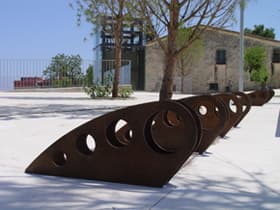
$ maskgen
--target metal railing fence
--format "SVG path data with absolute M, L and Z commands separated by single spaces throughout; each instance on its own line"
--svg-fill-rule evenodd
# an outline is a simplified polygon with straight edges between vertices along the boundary
M 50 88 L 80 87 L 84 85 L 87 70 L 91 65 L 94 68 L 98 68 L 94 65 L 97 63 L 90 60 L 82 60 L 82 62 L 77 64 L 77 65 L 69 63 L 59 63 L 54 65 L 51 60 L 43 59 L 0 59 L 0 91 L 6 91 L 18 89 L 27 89 Z M 120 84 L 130 84 L 130 76 L 131 66 L 129 60 L 123 60 L 121 70 Z M 101 71 L 102 78 L 100 78 L 102 83 L 110 71 L 113 77 L 114 71 L 114 60 L 103 60 L 100 61 L 102 68 L 98 69 Z
M 122 86 L 123 85 L 131 84 L 131 61 L 129 60 L 122 60 L 121 63 L 120 76 L 120 80 L 119 82 Z M 114 77 L 114 70 L 115 60 L 103 60 L 102 65 L 103 78 L 103 82 L 109 77 Z

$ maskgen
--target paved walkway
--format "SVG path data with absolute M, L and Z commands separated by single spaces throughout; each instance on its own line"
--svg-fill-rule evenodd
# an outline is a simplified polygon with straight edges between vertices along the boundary
M 13 209 L 63 209 L 67 210 L 88 209 L 182 209 L 196 210 L 207 209 L 217 210 L 222 209 L 237 209 L 244 210 L 269 209 L 280 210 L 280 144 L 278 122 L 280 99 L 280 91 L 277 91 L 275 97 L 267 104 L 262 107 L 254 107 L 237 128 L 231 130 L 225 139 L 219 139 L 215 145 L 211 146 L 207 155 L 196 157 L 187 165 L 162 189 L 94 181 L 60 178 L 25 174 L 24 171 L 31 161 L 48 146 L 61 136 L 77 126 L 97 116 L 117 108 L 145 102 L 157 100 L 159 95 L 155 93 L 136 92 L 132 99 L 122 100 L 91 100 L 83 93 L 0 93 L 0 209 L 6 210 Z M 186 95 L 175 95 L 176 99 Z

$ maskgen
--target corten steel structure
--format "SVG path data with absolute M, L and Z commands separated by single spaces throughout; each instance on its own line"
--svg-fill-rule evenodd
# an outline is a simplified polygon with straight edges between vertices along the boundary
M 226 121 L 222 131 L 220 134 L 221 137 L 224 137 L 228 132 L 235 124 L 242 115 L 242 108 L 238 98 L 237 98 L 235 94 L 231 94 L 226 93 L 222 94 L 219 94 L 215 95 L 218 100 L 222 103 L 223 103 L 227 110 L 228 114 L 228 120 Z
M 153 102 L 129 107 L 121 110 L 115 111 L 95 119 L 75 129 L 64 136 L 51 146 L 44 152 L 28 167 L 27 172 L 51 175 L 103 180 L 108 181 L 151 186 L 160 187 L 167 183 L 180 168 L 190 155 L 197 144 L 198 138 L 198 131 L 194 117 L 189 109 L 177 102 Z M 172 126 L 171 122 L 159 120 L 161 115 L 167 111 L 173 112 L 180 116 L 180 125 Z M 117 122 L 122 119 L 127 122 L 129 128 L 128 132 L 120 136 L 116 134 L 115 129 Z M 86 138 L 89 134 L 95 139 L 96 145 L 94 152 L 90 151 L 86 143 Z
M 199 152 L 201 154 L 207 150 L 207 149 L 219 135 L 222 131 L 225 123 L 228 119 L 228 115 L 226 107 L 215 97 L 210 95 L 204 95 L 200 96 L 190 97 L 179 100 L 184 105 L 189 107 L 194 110 L 195 113 L 199 118 L 202 130 L 201 137 L 201 142 L 196 149 L 195 152 Z
M 176 173 L 194 152 L 203 153 L 213 142 L 219 136 L 225 136 L 228 131 L 239 123 L 249 111 L 252 104 L 263 104 L 269 101 L 274 94 L 274 90 L 262 90 L 246 94 L 239 92 L 197 96 L 185 98 L 180 100 L 172 100 L 161 102 L 153 102 L 132 106 L 109 113 L 92 120 L 80 126 L 63 136 L 38 156 L 29 166 L 26 170 L 27 173 L 32 173 L 68 177 L 99 180 L 157 187 L 165 185 Z M 95 146 L 89 146 L 89 138 L 93 141 Z M 118 126 L 119 121 L 123 122 L 122 126 Z
M 248 94 L 249 98 L 250 97 L 252 105 L 255 106 L 261 106 L 266 103 L 273 97 L 275 93 L 272 89 L 267 89 L 269 90 L 260 90 L 254 91 Z
M 237 92 L 233 92 L 239 100 L 240 105 L 241 103 L 242 109 L 242 113 L 243 113 L 239 119 L 235 122 L 234 127 L 237 127 L 238 125 L 250 110 L 251 108 L 252 103 L 250 97 L 246 94 L 242 92 L 238 91 Z

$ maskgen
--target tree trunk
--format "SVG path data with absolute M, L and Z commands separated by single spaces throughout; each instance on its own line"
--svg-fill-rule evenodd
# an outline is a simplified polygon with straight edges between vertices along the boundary
M 161 89 L 160 92 L 160 101 L 162 101 L 167 100 L 172 98 L 173 90 L 173 80 L 176 62 L 177 58 L 176 53 L 176 41 L 178 33 L 179 23 L 179 14 L 180 6 L 178 0 L 171 0 L 169 8 L 170 20 L 168 24 L 167 46 L 167 49 L 165 55 L 165 66 Z
M 172 98 L 173 90 L 173 81 L 175 66 L 176 62 L 176 58 L 174 55 L 170 54 L 171 55 L 166 55 L 166 62 L 164 72 L 164 74 L 160 91 L 160 96 L 159 100 L 162 101 L 167 100 Z
M 115 69 L 114 80 L 113 84 L 112 97 L 118 97 L 118 91 L 120 76 L 121 60 L 122 56 L 121 41 L 121 32 L 122 34 L 121 27 L 122 21 L 121 17 L 117 17 L 117 25 L 115 31 L 115 66 L 114 64 Z
M 112 94 L 112 97 L 118 97 L 118 91 L 120 76 L 121 60 L 121 48 L 120 44 L 118 47 L 116 44 L 115 53 L 115 63 L 114 67 L 115 69 L 114 78 Z

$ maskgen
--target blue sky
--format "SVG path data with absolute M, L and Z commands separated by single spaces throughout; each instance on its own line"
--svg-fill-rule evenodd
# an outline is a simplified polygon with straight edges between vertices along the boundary
M 29 58 L 48 59 L 54 56 L 58 53 L 75 54 L 79 54 L 86 59 L 92 59 L 92 51 L 93 45 L 92 41 L 84 42 L 83 40 L 90 32 L 91 27 L 87 24 L 83 24 L 81 27 L 77 27 L 76 20 L 76 12 L 69 7 L 70 0 L 0 0 L 0 26 L 1 30 L 0 35 L 0 58 L 19 58 L 24 59 Z
M 85 59 L 93 59 L 93 42 L 90 36 L 87 42 L 83 41 L 84 37 L 88 36 L 92 27 L 84 22 L 81 27 L 77 27 L 75 12 L 69 6 L 70 0 L 0 0 L 0 59 L 27 59 L 31 59 L 35 58 L 42 59 L 49 59 L 59 53 L 72 54 L 79 54 Z M 254 24 L 263 24 L 267 27 L 273 27 L 277 35 L 276 39 L 280 39 L 280 0 L 251 0 L 246 9 L 245 14 L 245 27 L 253 28 Z M 238 22 L 232 29 L 239 30 Z M 239 16 L 238 12 L 236 12 L 238 21 Z
M 249 0 L 246 7 L 244 16 L 244 26 L 252 29 L 255 25 L 262 24 L 267 28 L 273 28 L 275 29 L 276 37 L 277 40 L 280 40 L 280 21 L 279 23 L 280 17 L 280 0 Z M 237 22 L 233 28 L 235 30 L 239 31 L 239 22 Z M 239 18 L 239 11 L 240 10 L 236 11 L 236 15 L 237 21 Z

